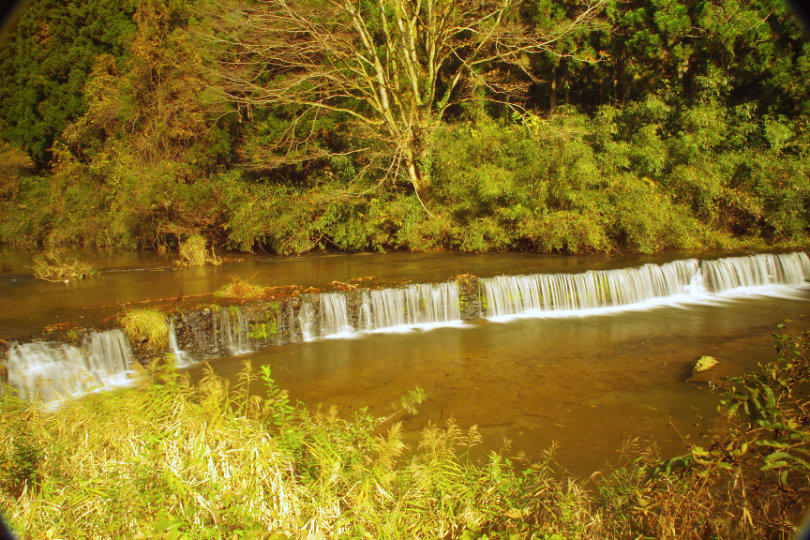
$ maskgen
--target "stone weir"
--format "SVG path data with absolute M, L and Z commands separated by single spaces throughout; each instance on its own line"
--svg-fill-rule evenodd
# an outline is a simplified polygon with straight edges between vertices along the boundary
M 214 304 L 167 313 L 163 342 L 168 344 L 161 350 L 149 349 L 150 340 L 128 340 L 121 330 L 69 330 L 66 343 L 50 341 L 6 344 L 5 361 L 0 361 L 0 374 L 5 368 L 7 380 L 28 397 L 77 395 L 85 390 L 115 386 L 126 380 L 135 360 L 145 364 L 172 354 L 180 366 L 223 357 L 241 355 L 275 346 L 320 339 L 343 338 L 369 333 L 458 325 L 477 318 L 501 320 L 513 317 L 586 316 L 592 313 L 708 301 L 729 296 L 753 294 L 805 295 L 810 277 L 810 258 L 803 252 L 781 254 L 764 254 L 708 260 L 689 259 L 622 269 L 590 271 L 574 274 L 541 274 L 480 278 L 470 275 L 457 276 L 454 280 L 438 283 L 410 284 L 392 288 L 351 288 L 326 292 L 308 292 L 241 302 Z
M 167 351 L 175 354 L 180 364 L 243 354 L 285 344 L 332 338 L 349 337 L 365 333 L 412 328 L 425 328 L 455 324 L 483 317 L 477 277 L 467 275 L 450 282 L 406 285 L 402 287 L 381 289 L 359 289 L 305 294 L 285 298 L 262 300 L 226 305 L 211 305 L 197 309 L 175 312 L 170 315 L 170 345 Z M 151 356 L 136 345 L 136 357 L 147 362 Z
M 739 294 L 781 294 L 788 290 L 803 287 L 810 276 L 810 258 L 803 252 L 782 254 L 764 254 L 708 260 L 689 259 L 622 269 L 591 271 L 575 274 L 540 274 L 483 278 L 466 274 L 444 283 L 413 284 L 394 288 L 376 289 L 367 288 L 296 295 L 286 298 L 176 312 L 171 316 L 172 348 L 180 363 L 242 354 L 284 344 L 321 339 L 350 337 L 365 333 L 452 325 L 479 318 L 495 319 L 516 316 L 586 315 L 590 313 L 680 304 Z

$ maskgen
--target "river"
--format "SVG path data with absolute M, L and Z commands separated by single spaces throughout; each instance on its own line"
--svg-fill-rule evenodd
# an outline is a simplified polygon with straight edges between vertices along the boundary
M 660 301 L 637 302 L 631 297 L 620 308 L 603 309 L 577 305 L 550 311 L 529 302 L 537 277 L 519 281 L 480 280 L 488 300 L 485 317 L 463 323 L 399 326 L 372 332 L 344 332 L 327 339 L 311 339 L 242 355 L 209 360 L 213 370 L 231 377 L 248 358 L 255 366 L 268 363 L 279 385 L 308 406 L 335 406 L 345 415 L 366 406 L 373 415 L 385 416 L 400 395 L 419 385 L 428 393 L 418 415 L 403 419 L 407 436 L 416 443 L 420 429 L 428 424 L 444 425 L 451 418 L 463 428 L 477 424 L 484 438 L 477 455 L 503 447 L 508 438 L 508 455 L 533 459 L 555 443 L 557 460 L 570 472 L 584 476 L 608 462 L 615 462 L 624 443 L 632 438 L 656 442 L 667 456 L 682 451 L 685 437 L 699 442 L 711 425 L 718 399 L 706 386 L 686 382 L 692 362 L 706 353 L 721 360 L 725 374 L 737 374 L 774 355 L 772 330 L 787 318 L 799 329 L 809 326 L 803 316 L 810 299 L 810 289 L 800 281 L 787 286 L 743 288 L 730 286 L 729 294 L 692 294 L 688 275 L 680 290 Z M 214 267 L 177 269 L 166 256 L 82 255 L 103 270 L 97 278 L 66 284 L 36 281 L 31 277 L 27 255 L 0 256 L 0 339 L 25 341 L 52 325 L 115 326 L 115 314 L 142 305 L 191 306 L 212 301 L 211 292 L 234 276 L 271 286 L 297 285 L 328 290 L 347 286 L 400 287 L 402 283 L 443 282 L 463 273 L 488 278 L 499 276 L 563 275 L 565 283 L 577 281 L 587 269 L 599 284 L 616 278 L 620 290 L 632 289 L 642 277 L 626 270 L 645 264 L 681 271 L 692 263 L 665 263 L 690 260 L 694 253 L 669 253 L 663 256 L 567 257 L 510 253 L 479 255 L 447 253 L 413 254 L 408 253 L 344 255 L 323 254 L 292 258 L 249 256 Z M 697 254 L 708 261 L 741 255 L 737 253 Z M 186 367 L 192 377 L 200 377 L 202 363 Z M 556 302 L 572 302 L 576 295 L 565 291 Z M 520 307 L 497 307 L 520 296 Z M 551 298 L 549 288 L 532 302 Z M 610 303 L 618 303 L 618 293 L 613 291 Z M 696 266 L 706 273 L 711 263 Z M 498 287 L 500 298 L 486 287 Z

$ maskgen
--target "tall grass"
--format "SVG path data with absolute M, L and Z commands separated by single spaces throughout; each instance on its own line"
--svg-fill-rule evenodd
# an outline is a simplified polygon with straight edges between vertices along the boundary
M 199 537 L 265 537 L 276 533 L 290 537 L 455 537 L 490 530 L 522 530 L 526 516 L 546 515 L 543 528 L 573 534 L 591 527 L 595 519 L 587 511 L 587 495 L 572 483 L 556 481 L 546 462 L 520 473 L 506 459 L 494 454 L 481 465 L 466 458 L 466 452 L 480 440 L 475 428 L 463 432 L 454 423 L 427 428 L 418 447 L 407 448 L 397 418 L 422 399 L 418 391 L 407 397 L 392 416 L 381 420 L 361 413 L 344 420 L 334 409 L 312 413 L 289 402 L 286 392 L 277 388 L 266 368 L 261 374 L 263 393 L 251 393 L 253 373 L 246 369 L 234 388 L 210 372 L 195 386 L 169 368 L 163 366 L 142 374 L 137 388 L 87 396 L 52 414 L 45 414 L 5 392 L 0 413 L 3 480 L 0 503 L 15 530 L 33 537 Z M 545 509 L 571 508 L 564 515 Z M 14 467 L 20 460 L 28 464 L 26 470 Z
M 166 315 L 158 310 L 152 309 L 135 309 L 127 312 L 120 317 L 119 321 L 132 344 L 145 346 L 147 350 L 155 352 L 164 350 L 168 346 L 169 336 Z
M 376 418 L 362 412 L 345 419 L 333 409 L 312 411 L 290 401 L 287 392 L 277 387 L 265 365 L 258 374 L 247 365 L 233 385 L 209 372 L 194 386 L 168 362 L 157 362 L 139 374 L 137 387 L 88 396 L 52 413 L 43 412 L 6 391 L 0 398 L 0 508 L 20 536 L 60 538 L 183 537 L 208 538 L 708 538 L 791 538 L 810 487 L 804 455 L 808 453 L 808 404 L 805 389 L 808 382 L 807 332 L 798 339 L 781 338 L 782 358 L 759 373 L 731 382 L 722 405 L 726 421 L 710 448 L 691 447 L 686 455 L 664 461 L 649 447 L 630 449 L 626 464 L 595 476 L 590 486 L 557 474 L 550 452 L 530 466 L 518 466 L 497 452 L 480 461 L 471 459 L 469 450 L 481 440 L 475 427 L 463 430 L 451 421 L 443 426 L 428 425 L 417 445 L 406 445 L 398 419 L 415 412 L 424 395 L 418 388 L 402 398 L 387 418 Z
M 207 242 L 205 238 L 200 234 L 192 234 L 178 245 L 179 261 L 176 262 L 180 266 L 203 266 L 208 263 L 215 265 L 221 264 L 221 259 L 215 255 L 212 245 L 210 255 L 206 248 Z

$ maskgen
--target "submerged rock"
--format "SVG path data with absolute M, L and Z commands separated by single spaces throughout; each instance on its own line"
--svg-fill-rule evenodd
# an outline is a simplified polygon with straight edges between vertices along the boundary
M 714 357 L 705 354 L 692 364 L 690 376 L 687 378 L 687 382 L 701 384 L 706 384 L 719 385 L 723 377 L 731 377 L 740 375 L 744 372 L 744 368 L 739 364 L 735 362 L 727 360 L 721 361 Z
M 719 364 L 718 360 L 712 356 L 704 355 L 699 358 L 695 364 L 693 368 L 693 374 L 707 371 L 715 367 Z
M 691 376 L 687 380 L 687 382 L 694 383 L 701 383 L 706 384 L 715 382 L 719 377 L 717 368 L 721 363 L 715 358 L 708 355 L 703 355 L 692 366 Z

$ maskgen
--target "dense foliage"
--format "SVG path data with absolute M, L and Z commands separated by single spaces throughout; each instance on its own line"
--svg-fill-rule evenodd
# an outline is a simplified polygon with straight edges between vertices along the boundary
M 66 2 L 48 0 L 28 3 L 14 30 L 4 41 L 0 56 L 0 105 L 4 138 L 27 151 L 38 164 L 46 165 L 51 156 L 50 151 L 55 140 L 70 123 L 77 120 L 86 110 L 85 84 L 98 55 L 107 54 L 120 58 L 124 54 L 125 44 L 135 27 L 132 17 L 135 2 L 125 0 L 92 3 L 76 1 Z
M 663 461 L 651 445 L 632 444 L 622 465 L 592 476 L 587 484 L 559 473 L 550 454 L 531 465 L 513 463 L 499 452 L 477 461 L 468 455 L 480 438 L 475 428 L 427 426 L 418 444 L 408 445 L 397 418 L 414 413 L 425 396 L 417 389 L 402 398 L 389 417 L 375 418 L 362 411 L 347 419 L 333 411 L 311 410 L 292 402 L 274 382 L 266 365 L 258 375 L 247 368 L 232 386 L 210 373 L 193 386 L 168 363 L 142 373 L 138 388 L 89 395 L 50 413 L 18 399 L 8 389 L 0 395 L 0 507 L 13 528 L 35 538 L 201 537 L 234 538 L 512 538 L 794 538 L 810 496 L 810 381 L 809 332 L 795 336 L 779 331 L 779 358 L 763 366 L 761 371 L 727 382 L 720 407 L 721 423 L 708 447 L 691 446 L 683 456 Z
M 481 2 L 480 7 L 501 15 L 497 36 L 471 7 L 454 12 L 455 0 L 437 4 L 446 18 L 480 26 L 481 39 L 459 32 L 417 42 L 410 65 L 398 36 L 385 37 L 386 23 L 412 22 L 416 31 L 432 19 L 405 0 L 363 4 L 355 15 L 339 11 L 352 3 L 332 2 L 332 12 L 304 0 L 288 3 L 315 30 L 355 17 L 377 52 L 388 90 L 402 93 L 396 119 L 384 130 L 385 111 L 373 111 L 379 86 L 350 87 L 366 56 L 353 57 L 360 36 L 329 33 L 345 59 L 339 62 L 314 46 L 283 56 L 296 29 L 286 13 L 269 12 L 281 22 L 245 30 L 264 4 L 235 0 L 56 3 L 32 0 L 16 28 L 5 38 L 0 63 L 0 242 L 21 247 L 74 245 L 167 248 L 200 233 L 212 244 L 243 250 L 263 249 L 285 254 L 320 249 L 362 250 L 458 248 L 463 250 L 518 249 L 567 252 L 597 252 L 806 243 L 810 224 L 810 85 L 810 44 L 781 0 L 639 0 L 589 3 L 543 0 Z M 449 55 L 438 65 L 424 60 L 432 47 Z M 264 35 L 270 55 L 255 50 Z M 315 82 L 327 75 L 333 86 Z

